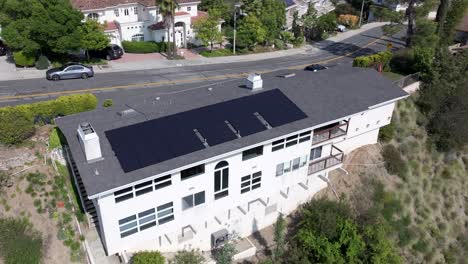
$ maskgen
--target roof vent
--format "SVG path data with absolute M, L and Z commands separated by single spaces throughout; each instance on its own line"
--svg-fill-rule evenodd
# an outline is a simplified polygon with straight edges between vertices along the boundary
M 260 74 L 256 74 L 250 74 L 247 79 L 246 82 L 246 86 L 251 89 L 254 90 L 258 90 L 263 88 L 263 81 Z
M 88 162 L 102 158 L 99 138 L 93 127 L 88 122 L 84 122 L 79 125 L 77 130 L 79 138 L 80 143 L 85 153 L 86 159 Z
M 118 114 L 119 116 L 124 117 L 129 115 L 132 114 L 136 113 L 137 112 L 133 109 L 124 109 L 126 110 L 119 111 Z
M 295 76 L 297 74 L 293 73 L 288 73 L 281 75 L 278 77 L 286 78 L 290 78 Z

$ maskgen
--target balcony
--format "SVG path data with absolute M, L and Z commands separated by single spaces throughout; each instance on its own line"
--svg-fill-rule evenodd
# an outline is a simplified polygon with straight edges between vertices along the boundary
M 308 174 L 313 174 L 321 171 L 334 166 L 342 163 L 343 161 L 344 155 L 343 151 L 336 147 L 332 145 L 330 156 L 328 156 L 318 160 L 312 161 L 309 163 Z
M 327 141 L 331 139 L 339 137 L 347 134 L 348 127 L 349 123 L 349 121 L 345 120 L 344 121 L 336 123 L 320 128 L 314 130 L 313 133 L 312 145 Z

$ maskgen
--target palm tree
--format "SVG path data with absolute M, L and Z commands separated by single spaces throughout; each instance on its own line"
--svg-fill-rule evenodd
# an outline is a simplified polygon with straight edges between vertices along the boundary
M 175 12 L 178 7 L 179 9 L 179 6 L 176 0 L 156 0 L 156 5 L 159 6 L 160 13 L 161 13 L 165 22 L 166 28 L 168 28 L 168 41 L 169 43 L 170 36 L 170 32 L 169 27 L 171 27 L 172 31 L 172 57 L 175 58 L 176 54 L 177 54 L 175 42 Z

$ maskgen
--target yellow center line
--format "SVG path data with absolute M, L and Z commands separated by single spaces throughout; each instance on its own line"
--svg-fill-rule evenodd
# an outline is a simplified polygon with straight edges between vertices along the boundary
M 150 86 L 173 85 L 187 83 L 202 81 L 218 80 L 230 78 L 240 78 L 244 77 L 248 75 L 248 73 L 240 73 L 236 74 L 231 74 L 219 75 L 207 77 L 198 77 L 174 81 L 163 81 L 134 84 L 105 87 L 88 88 L 75 90 L 50 92 L 25 95 L 21 95 L 7 96 L 0 97 L 0 100 L 6 100 L 27 98 L 31 98 L 47 96 L 54 96 L 78 93 L 105 91 L 120 89 L 142 88 L 146 88 Z M 333 61 L 338 60 L 342 58 L 347 57 L 363 49 L 368 47 L 381 39 L 385 36 L 382 36 L 377 39 L 370 42 L 356 50 L 352 52 L 347 53 L 344 55 L 334 57 L 330 59 L 313 62 L 312 63 L 327 63 Z M 303 68 L 311 64 L 309 63 L 308 64 L 300 65 L 287 68 L 290 70 L 294 70 Z M 276 70 L 264 70 L 262 71 L 256 71 L 256 73 L 263 74 L 272 72 Z

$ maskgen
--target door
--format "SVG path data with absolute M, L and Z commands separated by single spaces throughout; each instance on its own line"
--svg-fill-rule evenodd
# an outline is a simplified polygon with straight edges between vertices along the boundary
M 183 41 L 183 35 L 181 31 L 177 31 L 175 37 L 176 35 L 176 43 L 177 47 L 182 47 Z

